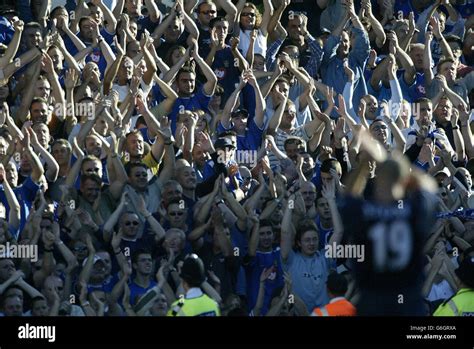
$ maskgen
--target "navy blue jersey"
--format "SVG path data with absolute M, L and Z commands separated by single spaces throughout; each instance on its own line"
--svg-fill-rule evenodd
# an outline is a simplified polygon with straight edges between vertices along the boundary
M 233 92 L 237 83 L 238 85 L 239 79 L 240 71 L 238 67 L 238 63 L 235 59 L 230 46 L 226 45 L 224 49 L 216 51 L 213 62 L 211 68 L 216 76 L 220 85 L 224 88 L 224 94 L 223 98 L 225 102 Z
M 361 307 L 366 315 L 410 314 L 414 315 L 421 314 L 423 307 L 421 299 L 421 290 L 423 283 L 423 245 L 434 223 L 434 213 L 429 201 L 425 195 L 420 192 L 409 198 L 387 205 L 352 197 L 345 197 L 341 204 L 341 216 L 343 220 L 345 235 L 350 244 L 364 246 L 364 260 L 351 259 L 352 270 L 361 292 Z M 378 299 L 373 299 L 376 294 Z

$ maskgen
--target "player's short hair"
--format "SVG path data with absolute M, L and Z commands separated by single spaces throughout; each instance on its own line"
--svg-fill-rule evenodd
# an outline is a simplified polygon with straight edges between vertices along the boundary
M 432 101 L 428 98 L 424 97 L 421 97 L 417 99 L 413 102 L 416 104 L 427 103 L 432 105 Z
M 132 263 L 137 263 L 138 261 L 138 257 L 143 254 L 148 254 L 152 255 L 151 251 L 147 249 L 143 248 L 139 248 L 141 249 L 138 249 L 132 253 Z
M 217 24 L 215 23 L 222 22 L 227 22 L 228 24 L 228 20 L 225 17 L 219 16 L 210 20 L 209 24 L 209 28 L 212 29 Z
M 338 296 L 344 296 L 347 291 L 348 287 L 348 283 L 346 278 L 342 275 L 335 272 L 333 272 L 329 274 L 327 281 L 327 288 L 333 295 Z
M 129 162 L 125 165 L 125 169 L 128 176 L 130 176 L 133 169 L 139 167 L 140 167 L 148 171 L 148 166 L 142 162 L 136 161 L 134 162 Z

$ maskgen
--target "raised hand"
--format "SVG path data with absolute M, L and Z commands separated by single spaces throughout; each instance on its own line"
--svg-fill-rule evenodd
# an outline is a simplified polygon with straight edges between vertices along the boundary
M 354 75 L 355 75 L 353 70 L 349 67 L 349 64 L 348 59 L 345 59 L 343 63 L 343 65 L 344 71 L 347 77 L 348 81 L 354 81 Z
M 54 72 L 54 67 L 53 62 L 50 56 L 46 53 L 45 52 L 42 56 L 41 65 L 41 69 L 47 73 L 48 74 L 50 74 Z
M 323 197 L 329 200 L 335 199 L 336 188 L 335 187 L 336 181 L 333 177 L 333 179 L 327 183 L 323 183 L 322 193 Z
M 74 69 L 71 68 L 66 71 L 64 82 L 66 89 L 73 89 L 76 85 L 77 80 L 79 76 L 78 77 L 78 72 Z
M 336 126 L 334 130 L 334 136 L 336 140 L 340 141 L 347 136 L 348 132 L 346 129 L 346 125 L 345 120 L 343 117 L 341 117 L 337 119 Z
M 171 121 L 168 117 L 164 116 L 163 116 L 160 121 L 160 125 L 161 125 L 160 129 L 158 130 L 158 134 L 162 136 L 165 141 L 173 140 L 172 132 L 171 127 Z
M 338 97 L 338 102 L 339 106 L 334 106 L 335 109 L 338 114 L 343 117 L 348 114 L 347 113 L 346 104 L 343 95 L 339 94 Z M 362 103 L 362 100 L 361 101 Z
M 13 21 L 12 24 L 15 31 L 15 32 L 17 31 L 22 32 L 24 29 L 24 22 L 21 20 L 15 20 L 17 21 Z

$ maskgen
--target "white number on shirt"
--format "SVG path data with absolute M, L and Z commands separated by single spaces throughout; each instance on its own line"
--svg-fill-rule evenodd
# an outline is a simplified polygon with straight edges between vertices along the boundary
M 396 222 L 386 223 L 380 222 L 373 226 L 369 231 L 368 236 L 373 242 L 373 262 L 376 272 L 393 272 L 403 270 L 409 263 L 413 248 L 412 234 L 411 229 L 406 221 L 394 221 Z

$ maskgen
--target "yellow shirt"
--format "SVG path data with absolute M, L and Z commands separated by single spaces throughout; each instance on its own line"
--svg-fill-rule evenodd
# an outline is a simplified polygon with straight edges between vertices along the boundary
M 171 307 L 167 315 L 168 316 L 220 316 L 220 312 L 218 304 L 212 299 L 197 288 L 193 288 L 188 291 L 186 298 L 180 299 L 174 302 Z
M 474 316 L 474 289 L 470 288 L 462 288 L 452 297 L 440 305 L 432 316 Z

